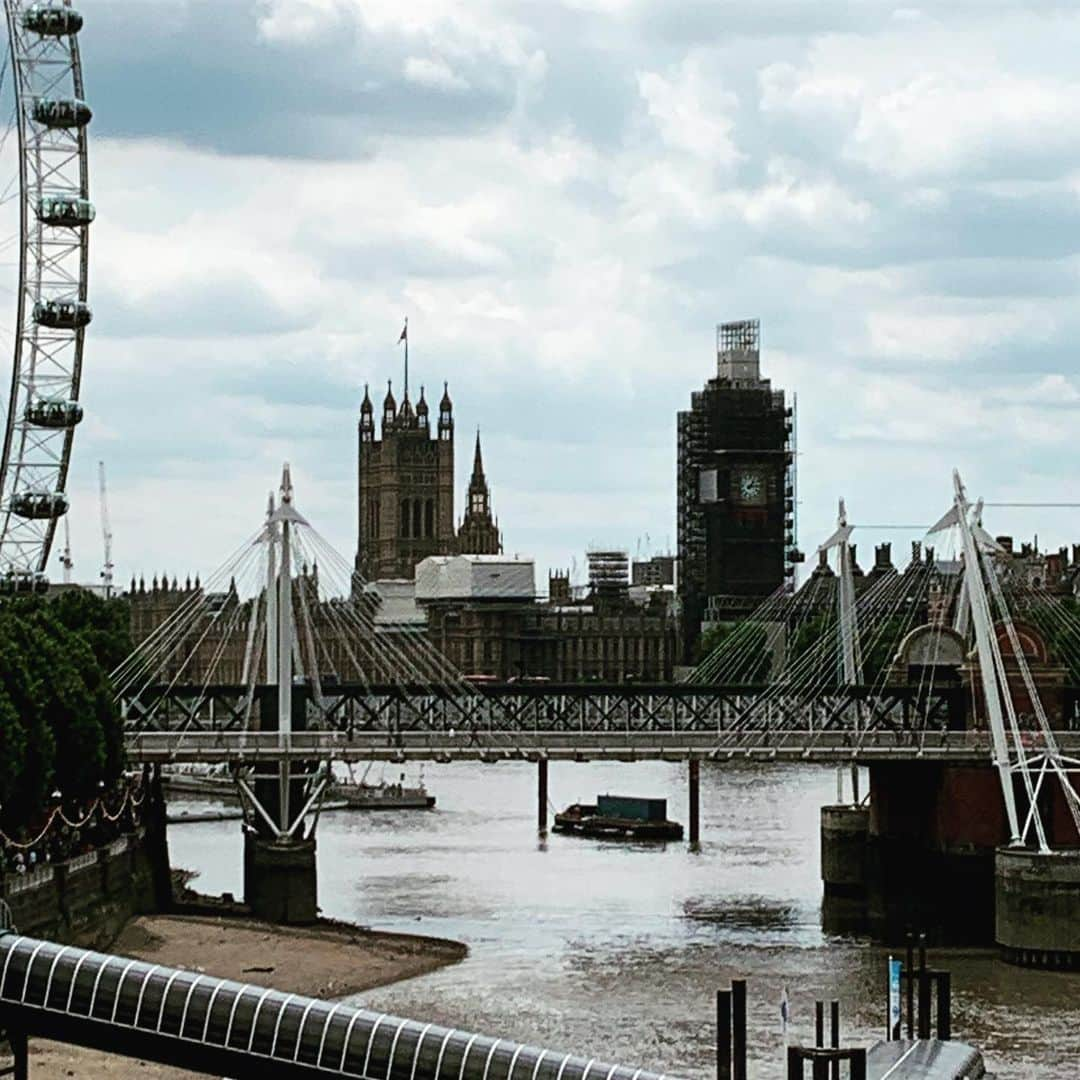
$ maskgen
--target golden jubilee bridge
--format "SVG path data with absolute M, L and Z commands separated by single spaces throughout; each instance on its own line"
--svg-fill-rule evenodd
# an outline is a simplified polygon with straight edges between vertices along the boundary
M 1001 917 L 993 939 L 1021 962 L 1080 967 L 1080 804 L 1074 783 L 1080 768 L 1080 719 L 1068 672 L 1080 668 L 1080 621 L 1069 598 L 1009 574 L 1009 560 L 982 526 L 982 504 L 970 502 L 956 475 L 952 503 L 904 568 L 856 581 L 851 533 L 842 504 L 835 533 L 820 547 L 820 570 L 795 595 L 777 594 L 731 632 L 686 680 L 673 685 L 471 681 L 456 670 L 419 627 L 381 618 L 379 592 L 321 537 L 298 509 L 288 467 L 257 531 L 201 586 L 186 593 L 112 676 L 126 721 L 129 759 L 153 768 L 181 765 L 224 766 L 238 789 L 243 812 L 245 896 L 258 914 L 286 921 L 316 910 L 315 828 L 337 762 L 534 762 L 538 828 L 547 830 L 550 764 L 605 759 L 686 762 L 690 845 L 699 843 L 701 772 L 707 768 L 796 762 L 840 766 L 837 805 L 822 809 L 822 873 L 827 894 L 895 896 L 933 918 L 945 893 L 966 896 L 963 925 Z M 1065 908 L 1040 921 L 1022 917 L 1033 906 Z

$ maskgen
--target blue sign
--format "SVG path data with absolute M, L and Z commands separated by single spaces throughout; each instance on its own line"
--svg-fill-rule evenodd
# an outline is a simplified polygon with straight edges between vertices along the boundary
M 890 956 L 889 961 L 888 998 L 888 1041 L 894 1041 L 901 1038 L 901 980 L 902 962 Z

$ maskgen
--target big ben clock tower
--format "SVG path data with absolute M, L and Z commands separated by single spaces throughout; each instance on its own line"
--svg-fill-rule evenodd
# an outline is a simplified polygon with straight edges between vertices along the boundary
M 683 614 L 685 661 L 690 662 L 707 609 L 711 618 L 735 620 L 746 616 L 779 587 L 794 588 L 794 563 L 800 559 L 796 549 L 795 408 L 785 402 L 785 394 L 760 375 L 759 322 L 755 320 L 722 324 L 717 329 L 717 375 L 692 397 L 690 410 L 678 415 L 678 532 L 680 567 L 679 588 Z

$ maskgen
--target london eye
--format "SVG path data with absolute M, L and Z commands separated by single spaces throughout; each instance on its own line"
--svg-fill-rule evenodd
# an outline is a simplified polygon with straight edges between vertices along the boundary
M 84 415 L 79 400 L 85 331 L 92 318 L 87 296 L 89 227 L 96 213 L 89 199 L 87 129 L 92 113 L 85 101 L 78 38 L 84 19 L 71 0 L 3 0 L 8 47 L 0 51 L 0 353 L 10 356 L 10 384 L 0 465 L 0 592 L 38 592 L 47 588 L 46 568 L 57 523 L 68 510 L 66 486 L 75 429 Z

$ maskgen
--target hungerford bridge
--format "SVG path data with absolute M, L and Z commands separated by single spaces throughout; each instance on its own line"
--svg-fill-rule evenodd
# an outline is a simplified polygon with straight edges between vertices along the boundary
M 1000 844 L 1018 858 L 1041 856 L 1065 866 L 1080 917 L 1080 861 L 1065 858 L 1080 838 L 1080 733 L 1075 702 L 1060 681 L 1053 698 L 1045 692 L 1045 639 L 1080 645 L 1080 619 L 1046 590 L 1021 592 L 1004 578 L 1001 549 L 982 526 L 982 503 L 972 503 L 955 473 L 952 506 L 930 531 L 937 553 L 856 591 L 852 531 L 841 502 L 837 529 L 819 550 L 837 566 L 827 609 L 807 603 L 813 580 L 793 597 L 778 594 L 729 636 L 686 682 L 673 685 L 559 685 L 540 681 L 476 686 L 461 676 L 420 631 L 377 625 L 378 595 L 298 512 L 288 466 L 260 529 L 153 633 L 113 675 L 127 724 L 129 757 L 144 764 L 228 764 L 240 789 L 246 820 L 245 888 L 257 911 L 286 919 L 314 908 L 314 824 L 335 761 L 529 760 L 538 763 L 540 828 L 546 828 L 548 761 L 657 759 L 689 762 L 690 843 L 697 843 L 700 762 L 804 761 L 870 766 L 870 806 L 861 806 L 853 767 L 852 819 L 837 826 L 851 854 L 851 832 L 916 847 L 991 852 Z M 1030 949 L 1022 938 L 1003 942 L 1017 957 L 1080 964 L 1080 929 L 1075 939 Z M 836 884 L 862 886 L 857 871 L 841 866 Z

